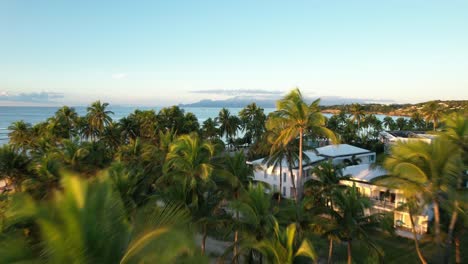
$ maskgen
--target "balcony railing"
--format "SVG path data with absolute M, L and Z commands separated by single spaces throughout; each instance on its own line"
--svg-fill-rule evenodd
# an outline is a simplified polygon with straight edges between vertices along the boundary
M 394 210 L 395 208 L 395 203 L 393 202 L 382 200 L 381 200 L 377 198 L 371 198 L 372 203 L 374 207 L 378 207 L 389 210 Z

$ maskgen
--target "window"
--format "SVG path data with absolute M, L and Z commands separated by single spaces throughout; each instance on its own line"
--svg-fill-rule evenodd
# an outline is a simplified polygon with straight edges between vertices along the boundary
M 376 156 L 373 155 L 369 156 L 369 160 L 370 162 L 374 162 L 375 161 L 375 157 Z
M 286 187 L 283 186 L 283 196 L 286 196 Z
M 275 184 L 273 184 L 273 191 L 276 192 L 277 190 L 277 185 Z
M 287 174 L 285 173 L 283 173 L 283 182 L 286 182 L 287 176 Z

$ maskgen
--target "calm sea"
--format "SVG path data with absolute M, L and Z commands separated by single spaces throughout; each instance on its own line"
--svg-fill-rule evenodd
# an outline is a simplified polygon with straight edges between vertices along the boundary
M 12 122 L 22 120 L 28 123 L 34 124 L 45 121 L 49 117 L 53 116 L 59 107 L 12 107 L 0 106 L 0 145 L 5 144 L 8 140 L 8 128 Z M 200 123 L 211 117 L 212 118 L 216 117 L 221 109 L 221 108 L 188 107 L 186 108 L 181 108 L 186 112 L 191 112 L 196 115 Z M 111 116 L 115 120 L 119 120 L 133 112 L 137 109 L 144 110 L 149 110 L 153 109 L 157 112 L 162 108 L 154 107 L 155 108 L 147 107 L 136 107 L 110 106 L 109 109 L 115 113 Z M 76 112 L 81 116 L 86 115 L 86 107 L 75 107 Z M 228 108 L 232 114 L 236 114 L 237 115 L 242 108 Z M 273 108 L 266 108 L 265 113 L 267 114 L 275 110 Z
M 8 139 L 8 128 L 12 122 L 22 120 L 33 125 L 37 123 L 45 121 L 49 117 L 53 116 L 59 107 L 14 107 L 0 106 L 0 145 L 7 143 Z M 186 112 L 191 112 L 196 115 L 200 123 L 211 117 L 212 118 L 216 117 L 221 109 L 222 108 L 206 107 L 188 107 L 182 108 Z M 152 110 L 158 111 L 162 108 L 154 107 L 155 108 L 148 107 L 136 107 L 110 106 L 109 109 L 115 113 L 111 116 L 115 120 L 119 120 L 133 112 L 137 109 L 144 110 Z M 75 107 L 75 109 L 79 115 L 84 116 L 86 113 L 86 107 Z M 236 114 L 237 115 L 242 108 L 228 108 L 232 114 Z M 265 113 L 267 114 L 274 111 L 274 108 L 265 108 Z M 376 115 L 381 120 L 386 116 L 384 115 Z M 325 116 L 330 117 L 330 114 L 325 114 Z

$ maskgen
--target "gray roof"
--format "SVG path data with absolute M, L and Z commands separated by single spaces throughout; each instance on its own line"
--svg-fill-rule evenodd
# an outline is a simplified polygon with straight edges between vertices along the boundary
M 316 149 L 319 154 L 319 155 L 332 158 L 334 157 L 347 156 L 360 154 L 367 153 L 371 153 L 371 151 L 366 149 L 361 148 L 346 144 L 339 144 L 335 145 L 330 145 L 322 147 Z

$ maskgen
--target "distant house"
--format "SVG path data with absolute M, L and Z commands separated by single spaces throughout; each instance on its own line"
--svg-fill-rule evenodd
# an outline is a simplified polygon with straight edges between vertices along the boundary
M 379 137 L 380 141 L 384 144 L 384 149 L 385 153 L 388 153 L 392 145 L 398 142 L 423 141 L 429 143 L 435 139 L 436 135 L 430 134 L 424 131 L 384 131 L 379 133 Z

